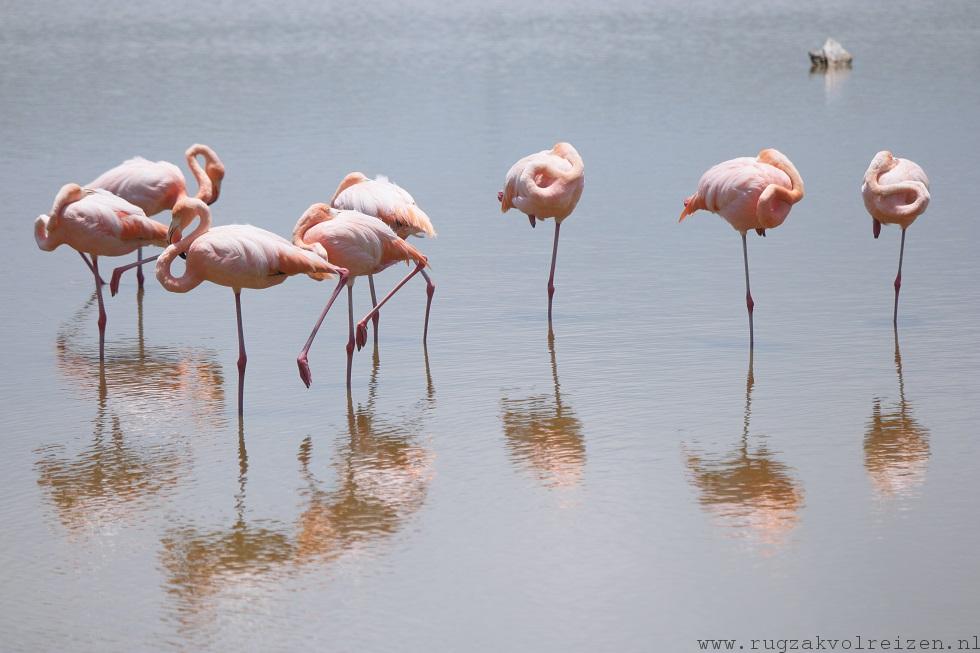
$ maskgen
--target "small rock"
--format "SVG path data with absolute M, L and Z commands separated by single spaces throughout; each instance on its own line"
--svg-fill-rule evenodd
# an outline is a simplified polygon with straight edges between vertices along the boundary
M 833 67 L 850 67 L 853 59 L 852 55 L 838 42 L 832 38 L 828 38 L 821 49 L 815 50 L 811 50 L 809 54 L 813 68 L 818 69 Z

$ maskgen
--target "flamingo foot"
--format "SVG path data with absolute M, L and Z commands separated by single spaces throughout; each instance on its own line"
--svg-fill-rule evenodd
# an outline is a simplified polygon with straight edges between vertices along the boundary
M 873 219 L 873 235 L 875 239 L 878 239 L 880 234 L 882 225 L 881 222 L 876 219 Z
M 302 380 L 308 389 L 311 386 L 312 376 L 306 355 L 302 355 L 297 358 L 297 363 L 301 380 Z
M 498 201 L 498 202 L 502 202 L 503 198 L 503 191 L 498 191 L 497 197 Z
M 536 219 L 534 215 L 528 215 L 529 221 L 532 228 L 536 228 Z
M 356 329 L 356 344 L 358 351 L 365 346 L 367 339 L 367 330 L 366 321 L 362 321 L 357 324 Z
M 762 237 L 766 237 L 766 230 L 763 228 L 759 228 L 755 230 L 758 235 Z
M 113 273 L 109 287 L 111 296 L 115 296 L 118 292 L 119 287 L 123 270 L 119 269 L 115 269 Z

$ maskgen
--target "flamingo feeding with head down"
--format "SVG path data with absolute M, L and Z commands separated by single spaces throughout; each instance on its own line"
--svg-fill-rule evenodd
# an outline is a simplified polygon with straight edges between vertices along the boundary
M 881 151 L 876 154 L 865 174 L 862 189 L 862 194 L 865 206 L 873 219 L 873 232 L 875 240 L 879 237 L 882 224 L 898 224 L 902 231 L 898 272 L 894 282 L 895 296 L 893 318 L 893 326 L 897 329 L 897 314 L 906 231 L 919 215 L 925 212 L 930 200 L 929 181 L 922 168 L 912 161 L 894 157 L 890 151 Z
M 356 277 L 375 274 L 398 262 L 416 263 L 415 268 L 409 273 L 357 324 L 356 335 L 357 349 L 363 347 L 366 341 L 366 324 L 395 293 L 414 275 L 423 272 L 428 263 L 425 256 L 399 236 L 381 220 L 353 210 L 339 210 L 318 202 L 308 208 L 297 222 L 293 232 L 293 242 L 296 246 L 315 251 L 325 250 L 326 255 L 331 262 L 344 268 L 348 274 L 341 276 L 340 282 L 329 299 L 297 359 L 300 377 L 308 388 L 311 383 L 311 373 L 308 362 L 308 353 L 315 337 L 332 304 L 346 283 L 348 291 L 349 337 L 347 345 L 347 385 L 350 389 L 353 351 L 355 346 L 355 329 L 353 319 L 352 288 Z
M 247 359 L 244 343 L 240 296 L 242 288 L 262 289 L 281 284 L 288 276 L 305 274 L 317 280 L 329 279 L 331 272 L 346 277 L 347 272 L 329 263 L 323 253 L 297 247 L 278 235 L 250 225 L 228 225 L 211 228 L 211 213 L 206 203 L 196 198 L 185 197 L 173 207 L 173 218 L 166 238 L 171 244 L 159 256 L 156 266 L 156 277 L 166 290 L 179 293 L 187 292 L 206 281 L 232 288 L 235 296 L 239 350 L 239 385 L 238 404 L 239 414 L 243 413 L 243 382 Z M 176 278 L 171 272 L 172 261 L 181 253 L 186 253 L 186 265 L 184 275 Z M 182 232 L 196 217 L 200 224 L 188 235 L 182 238 Z
M 514 207 L 526 214 L 533 229 L 537 220 L 555 218 L 554 242 L 548 288 L 548 322 L 550 331 L 552 322 L 552 301 L 555 290 L 554 277 L 561 222 L 573 212 L 584 188 L 584 163 L 576 149 L 569 143 L 559 142 L 553 148 L 524 157 L 514 164 L 507 173 L 503 190 L 498 193 L 502 213 Z
M 717 164 L 704 173 L 700 179 L 697 192 L 684 200 L 684 207 L 679 222 L 698 210 L 703 209 L 719 214 L 741 235 L 746 286 L 746 299 L 750 328 L 750 347 L 754 347 L 753 311 L 754 305 L 750 290 L 746 237 L 746 232 L 752 228 L 761 236 L 766 236 L 766 230 L 777 227 L 785 221 L 792 206 L 804 197 L 804 184 L 796 168 L 788 158 L 776 149 L 763 149 L 756 158 L 740 157 Z
M 141 157 L 134 157 L 105 172 L 86 187 L 104 189 L 141 208 L 148 217 L 172 209 L 179 200 L 187 196 L 186 182 L 183 174 L 177 166 L 167 161 L 152 162 Z M 194 144 L 184 152 L 186 161 L 198 185 L 197 197 L 210 205 L 218 199 L 221 183 L 225 174 L 224 165 L 213 150 L 206 145 Z M 135 263 L 114 269 L 110 288 L 113 296 L 118 288 L 119 278 L 123 272 L 133 267 L 137 267 L 138 288 L 144 285 L 142 263 L 155 260 L 156 256 L 143 259 L 141 248 Z M 205 165 L 203 169 L 198 161 L 199 156 L 204 157 Z
M 421 236 L 434 237 L 436 232 L 427 214 L 418 207 L 414 198 L 405 190 L 381 174 L 372 180 L 359 172 L 354 172 L 347 175 L 340 183 L 331 200 L 331 207 L 341 210 L 352 210 L 380 219 L 402 239 L 406 239 L 410 236 Z M 427 337 L 430 309 L 435 287 L 427 271 L 423 269 L 421 273 L 427 284 L 427 299 L 423 335 L 423 345 L 427 344 Z M 367 274 L 373 306 L 378 304 L 372 274 Z M 373 320 L 375 344 L 378 337 L 379 312 L 374 314 Z
M 35 237 L 38 247 L 45 251 L 51 251 L 65 243 L 84 256 L 87 252 L 91 257 L 91 269 L 94 276 L 99 308 L 100 360 L 104 359 L 105 328 L 107 323 L 98 268 L 98 256 L 117 256 L 127 254 L 146 244 L 166 246 L 166 228 L 161 224 L 148 218 L 140 208 L 107 191 L 87 189 L 72 183 L 62 187 L 56 197 L 50 215 L 40 215 L 35 222 Z

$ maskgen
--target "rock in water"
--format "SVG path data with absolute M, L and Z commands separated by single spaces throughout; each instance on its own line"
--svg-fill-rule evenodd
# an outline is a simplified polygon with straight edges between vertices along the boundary
M 840 43 L 831 38 L 828 38 L 821 49 L 809 51 L 809 55 L 814 68 L 823 68 L 843 66 L 850 66 L 853 58 L 851 54 L 843 48 Z

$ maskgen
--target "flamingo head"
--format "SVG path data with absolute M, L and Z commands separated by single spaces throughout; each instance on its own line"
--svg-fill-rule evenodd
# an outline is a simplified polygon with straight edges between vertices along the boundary
M 225 175 L 225 166 L 219 161 L 208 160 L 205 167 L 205 171 L 212 184 L 212 192 L 207 205 L 213 204 L 218 199 L 222 181 Z
M 172 211 L 172 220 L 168 229 L 167 240 L 168 244 L 173 244 L 181 240 L 183 232 L 196 218 L 200 218 L 202 223 L 207 222 L 210 226 L 210 212 L 206 203 L 199 199 L 192 197 L 186 196 L 176 203 Z

